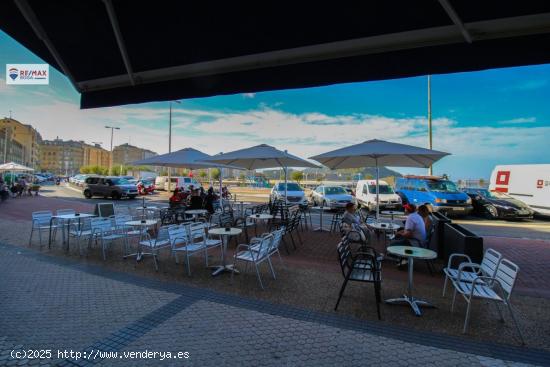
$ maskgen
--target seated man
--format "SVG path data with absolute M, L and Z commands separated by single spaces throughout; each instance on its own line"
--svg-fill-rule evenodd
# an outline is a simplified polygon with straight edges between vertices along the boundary
M 198 189 L 192 191 L 191 196 L 189 202 L 189 209 L 202 209 L 203 207 L 203 200 L 201 197 Z
M 390 244 L 391 245 L 411 246 L 409 239 L 414 238 L 420 242 L 414 241 L 413 244 L 422 243 L 426 240 L 426 228 L 424 220 L 421 215 L 416 212 L 416 207 L 413 203 L 404 205 L 405 213 L 407 216 L 404 229 L 397 232 L 395 237 L 398 239 Z

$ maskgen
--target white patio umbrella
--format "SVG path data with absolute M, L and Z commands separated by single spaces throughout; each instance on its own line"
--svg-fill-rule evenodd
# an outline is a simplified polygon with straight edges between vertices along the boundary
M 402 167 L 417 167 L 426 168 L 445 156 L 450 155 L 447 153 L 413 146 L 374 139 L 318 155 L 310 158 L 315 160 L 323 164 L 332 169 L 376 167 L 376 194 L 377 198 L 376 209 L 376 213 L 377 219 L 379 214 L 379 165 L 385 166 Z
M 191 148 L 185 148 L 174 152 L 155 156 L 133 162 L 134 165 L 147 165 L 167 167 L 192 169 L 211 168 L 220 168 L 220 174 L 219 180 L 220 190 L 220 201 L 223 205 L 222 190 L 222 181 L 221 168 L 232 168 L 239 169 L 240 167 L 218 164 L 206 161 L 206 159 L 211 158 L 211 156 L 198 150 Z
M 251 147 L 217 155 L 205 160 L 208 162 L 214 162 L 229 165 L 237 166 L 247 170 L 270 168 L 278 167 L 283 168 L 285 175 L 285 201 L 287 196 L 287 167 L 306 167 L 319 168 L 318 166 L 306 160 L 288 153 L 289 152 L 279 150 L 272 146 L 262 144 Z
M 34 169 L 18 164 L 14 162 L 9 162 L 0 165 L 0 171 L 10 171 L 11 173 L 11 184 L 13 184 L 13 172 L 25 172 L 34 171 Z
M 10 163 L 5 163 L 0 165 L 0 171 L 8 171 L 17 172 L 30 171 L 34 171 L 34 169 L 18 164 L 14 162 L 8 162 Z

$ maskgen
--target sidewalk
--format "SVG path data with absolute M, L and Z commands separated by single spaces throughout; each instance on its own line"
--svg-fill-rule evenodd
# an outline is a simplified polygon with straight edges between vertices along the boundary
M 486 366 L 550 365 L 550 353 L 531 349 L 471 341 L 466 338 L 449 336 L 392 326 L 385 323 L 360 320 L 335 314 L 322 313 L 195 288 L 114 271 L 7 245 L 0 245 L 0 296 L 2 300 L 0 326 L 3 336 L 0 340 L 0 367 L 16 364 L 9 355 L 12 349 L 51 349 L 55 357 L 42 363 L 63 365 L 146 366 L 334 366 L 367 365 Z M 158 352 L 189 352 L 189 359 L 132 359 L 119 355 L 114 359 L 100 358 L 98 352 L 146 351 Z M 57 350 L 87 352 L 90 360 L 58 359 Z M 39 365 L 39 360 L 20 360 L 17 365 Z

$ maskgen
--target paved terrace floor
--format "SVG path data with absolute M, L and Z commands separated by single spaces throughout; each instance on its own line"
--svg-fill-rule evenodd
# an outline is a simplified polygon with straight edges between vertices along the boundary
M 550 353 L 523 348 L 469 341 L 463 338 L 424 332 L 332 314 L 318 312 L 225 294 L 113 271 L 8 245 L 0 245 L 1 310 L 0 315 L 0 365 L 38 365 L 165 366 L 357 366 L 374 365 L 403 366 L 414 365 L 437 366 L 507 366 L 550 365 Z M 188 352 L 188 359 L 130 359 L 119 353 L 126 352 L 142 352 L 146 350 L 160 352 Z M 48 360 L 29 359 L 13 360 L 10 355 L 11 350 L 52 349 L 55 356 Z M 79 360 L 58 355 L 57 350 L 87 353 Z M 102 358 L 98 352 L 120 352 L 111 358 Z
M 168 258 L 163 258 L 160 273 L 154 273 L 149 260 L 137 266 L 121 261 L 118 253 L 111 253 L 106 263 L 93 257 L 80 258 L 73 253 L 71 257 L 56 247 L 37 253 L 37 240 L 30 251 L 27 247 L 31 211 L 71 207 L 82 212 L 91 211 L 92 205 L 66 200 L 37 197 L 10 201 L 0 206 L 0 243 L 12 243 L 0 247 L 0 365 L 39 364 L 39 360 L 13 361 L 8 354 L 13 349 L 43 349 L 83 351 L 151 351 L 190 352 L 186 360 L 98 359 L 87 361 L 58 358 L 41 362 L 53 364 L 67 363 L 109 365 L 159 365 L 190 366 L 217 365 L 365 365 L 384 362 L 388 365 L 515 365 L 522 364 L 550 365 L 550 353 L 534 349 L 533 345 L 544 348 L 548 326 L 547 300 L 550 296 L 545 280 L 550 261 L 547 241 L 520 240 L 486 236 L 484 244 L 498 249 L 521 266 L 516 302 L 521 316 L 520 323 L 529 337 L 528 348 L 513 347 L 515 334 L 509 319 L 504 325 L 497 321 L 490 307 L 473 309 L 471 333 L 467 337 L 446 335 L 430 332 L 435 329 L 456 334 L 463 322 L 464 309 L 462 304 L 454 315 L 448 313 L 448 300 L 440 297 L 442 277 L 430 277 L 420 265 L 415 271 L 415 282 L 420 293 L 439 303 L 439 309 L 428 311 L 423 318 L 416 318 L 404 309 L 384 305 L 382 322 L 372 320 L 373 300 L 371 287 L 358 285 L 349 286 L 338 313 L 331 312 L 341 281 L 334 250 L 336 238 L 309 232 L 304 244 L 287 256 L 283 253 L 287 269 L 277 269 L 278 280 L 265 279 L 268 291 L 259 291 L 254 276 L 237 276 L 234 286 L 230 285 L 227 277 L 212 279 L 205 268 L 201 276 L 199 264 L 192 265 L 197 270 L 192 278 L 181 276 L 182 271 Z M 395 295 L 406 283 L 406 272 L 385 265 L 384 299 Z M 491 337 L 504 345 L 483 342 Z M 440 326 L 448 321 L 447 329 Z

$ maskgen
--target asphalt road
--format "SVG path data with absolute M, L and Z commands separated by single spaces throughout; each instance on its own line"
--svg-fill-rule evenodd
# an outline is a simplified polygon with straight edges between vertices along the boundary
M 481 236 L 490 236 L 550 240 L 550 220 L 540 219 L 516 221 L 490 220 L 482 218 L 470 217 L 453 219 L 454 222 L 462 225 L 471 231 Z M 73 188 L 66 187 L 63 185 L 58 186 L 52 185 L 43 187 L 41 191 L 43 196 L 52 197 L 73 201 L 90 203 L 106 201 L 102 198 L 85 199 L 81 192 Z M 167 205 L 168 193 L 160 192 L 146 197 L 147 202 L 162 202 Z M 330 220 L 333 214 L 329 212 L 323 213 L 323 224 L 327 229 L 330 225 Z M 124 199 L 120 201 L 127 205 L 141 205 L 142 201 L 141 199 L 130 200 Z M 318 213 L 312 211 L 312 219 L 314 226 L 318 226 L 320 218 Z M 245 196 L 242 200 L 248 200 Z

